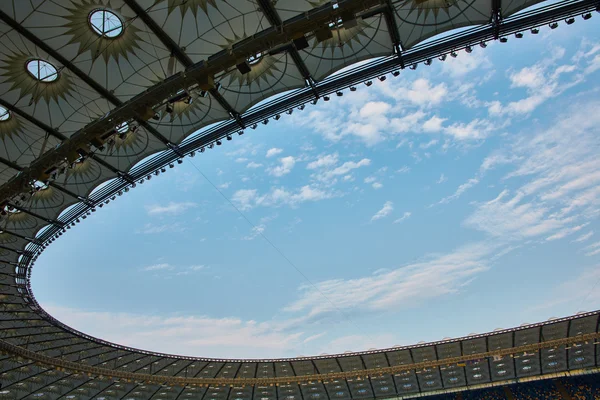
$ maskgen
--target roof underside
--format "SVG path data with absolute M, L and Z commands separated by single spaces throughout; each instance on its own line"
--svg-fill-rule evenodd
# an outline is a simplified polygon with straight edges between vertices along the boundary
M 466 364 L 439 365 L 373 376 L 365 371 L 474 355 L 598 332 L 598 313 L 495 334 L 400 349 L 293 360 L 213 360 L 171 356 L 126 348 L 83 335 L 55 320 L 40 308 L 29 288 L 30 269 L 40 252 L 66 229 L 163 166 L 263 120 L 368 79 L 484 41 L 597 7 L 592 0 L 566 1 L 510 18 L 513 14 L 542 1 L 516 0 L 350 0 L 331 2 L 320 0 L 32 0 L 0 1 L 0 212 L 0 343 L 6 354 L 0 357 L 1 398 L 122 398 L 175 400 L 179 398 L 287 400 L 373 398 L 432 391 L 599 365 L 595 341 L 563 344 L 513 358 L 508 355 L 471 360 Z M 63 368 L 24 356 L 15 357 L 15 346 L 26 352 L 110 371 L 189 378 L 273 378 L 357 372 L 363 379 L 345 377 L 321 382 L 298 382 L 276 386 L 169 386 L 101 377 Z M 117 36 L 99 35 L 92 27 L 94 12 L 109 10 L 122 26 Z M 57 72 L 44 82 L 28 71 L 33 59 L 48 62 Z M 376 60 L 331 79 L 333 72 L 368 58 Z M 461 34 L 419 44 L 429 38 L 462 27 Z M 292 92 L 253 109 L 257 103 L 288 90 Z M 250 71 L 235 67 L 243 63 Z

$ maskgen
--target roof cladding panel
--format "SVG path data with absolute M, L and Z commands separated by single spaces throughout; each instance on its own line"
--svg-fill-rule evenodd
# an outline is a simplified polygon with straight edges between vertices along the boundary
M 190 100 L 185 99 L 171 103 L 172 112 L 168 112 L 164 107 L 159 114 L 160 119 L 157 121 L 151 119 L 147 122 L 163 136 L 173 143 L 178 143 L 191 134 L 204 127 L 211 124 L 229 119 L 231 115 L 211 96 L 205 96 L 194 92 L 190 94 Z M 173 97 L 177 97 L 177 93 L 173 93 Z
M 193 62 L 204 60 L 222 50 L 230 48 L 232 44 L 249 37 L 269 27 L 269 22 L 260 10 L 258 3 L 251 0 L 192 0 L 184 1 L 162 0 L 139 0 L 138 3 L 145 9 L 148 14 L 173 40 L 180 47 L 189 55 Z
M 164 47 L 160 40 L 122 0 L 71 0 L 63 2 L 45 0 L 24 18 L 18 22 L 79 69 L 121 101 L 127 100 L 183 68 L 171 55 L 170 50 Z M 107 9 L 119 18 L 122 29 L 115 37 L 100 36 L 91 26 L 91 14 L 99 9 Z M 28 2 L 18 2 L 23 5 Z
M 217 81 L 222 85 L 221 93 L 225 99 L 236 111 L 241 112 L 245 111 L 262 100 L 275 95 L 281 92 L 293 89 L 301 88 L 305 86 L 305 81 L 291 57 L 287 52 L 275 55 L 262 55 L 255 62 L 251 63 L 251 71 L 243 75 L 237 68 L 232 69 Z
M 314 79 L 318 81 L 323 79 L 334 72 L 340 69 L 363 60 L 390 55 L 393 51 L 393 46 L 385 19 L 381 14 L 364 19 L 358 17 L 356 27 L 344 28 L 343 23 L 339 22 L 337 26 L 332 26 L 332 37 L 319 43 L 314 37 L 309 42 L 309 47 L 299 52 L 306 66 Z
M 426 39 L 446 31 L 462 27 L 486 23 L 490 20 L 492 13 L 492 0 L 407 0 L 394 2 L 394 12 L 401 42 L 404 48 L 409 48 Z

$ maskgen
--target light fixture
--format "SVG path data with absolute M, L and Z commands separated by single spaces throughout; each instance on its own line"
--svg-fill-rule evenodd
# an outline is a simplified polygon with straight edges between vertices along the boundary
M 297 108 L 300 110 L 304 110 L 305 106 L 304 104 L 301 105 Z
M 315 99 L 311 101 L 312 106 L 313 105 L 316 105 L 318 101 L 318 99 Z
M 486 42 L 482 41 L 483 42 L 479 42 L 481 43 L 479 44 L 481 48 L 486 48 L 487 46 Z
M 167 103 L 166 106 L 166 112 L 170 114 L 171 113 L 174 111 L 173 107 L 171 103 Z
M 458 55 L 454 50 L 450 53 L 451 57 L 456 58 Z
M 258 126 L 256 123 L 252 125 L 251 128 L 253 129 L 257 129 L 257 125 Z
M 183 163 L 183 159 L 178 159 L 177 162 L 178 164 L 182 164 Z
M 447 56 L 446 54 L 442 54 L 439 58 L 439 60 L 443 62 L 444 61 L 446 60 Z
M 291 115 L 293 112 L 293 108 L 290 109 L 285 112 L 289 115 Z
M 326 102 L 330 100 L 330 97 L 328 96 L 323 96 L 325 97 L 323 98 L 325 102 L 326 100 Z
M 505 43 L 509 40 L 505 37 L 502 37 L 499 39 L 501 43 Z
M 174 164 L 172 163 L 170 163 L 169 166 L 169 168 L 174 168 Z
M 166 172 L 166 168 L 162 167 L 161 170 L 162 173 L 165 173 Z
M 339 97 L 343 96 L 343 92 L 342 91 L 338 91 L 337 90 L 336 95 Z
M 465 49 L 466 52 L 468 53 L 472 53 L 473 50 L 471 46 L 469 45 L 467 45 Z
M 518 32 L 514 34 L 516 35 L 514 36 L 518 39 L 524 38 L 522 37 L 524 36 L 523 33 L 519 32 Z
M 365 84 L 367 87 L 371 86 L 372 85 L 372 81 L 368 80 L 370 81 L 366 81 Z
M 432 60 L 430 59 L 428 59 L 423 63 L 428 66 L 432 64 Z
M 592 14 L 590 13 L 585 13 L 587 14 L 583 14 L 582 17 L 585 20 L 587 20 L 591 18 L 592 16 Z
M 152 119 L 156 120 L 160 120 L 160 116 L 159 113 L 155 113 L 152 117 Z
M 193 100 L 192 96 L 187 96 L 185 100 L 184 99 L 184 103 L 189 105 L 190 104 L 194 101 Z
M 549 27 L 552 29 L 556 29 L 558 27 L 558 23 L 557 22 L 553 22 L 549 24 Z
M 384 75 L 382 76 L 381 76 L 377 79 L 380 79 L 378 80 L 382 82 L 386 80 L 386 76 Z
M 274 118 L 275 120 L 279 120 L 281 118 L 280 114 L 276 114 Z
M 244 134 L 244 132 L 245 131 L 241 130 L 239 131 L 238 132 L 239 137 L 240 136 Z
M 201 153 L 204 153 L 205 152 L 205 148 L 203 146 L 200 150 Z
M 538 34 L 539 32 L 539 28 L 532 28 L 531 31 L 532 34 Z
M 267 125 L 269 121 L 270 120 L 266 119 L 261 122 L 265 125 Z
M 397 70 L 393 72 L 392 71 L 392 75 L 395 77 L 396 77 L 400 75 L 400 71 Z
M 214 143 L 212 143 L 208 145 L 209 150 L 210 149 L 214 148 Z
M 222 143 L 220 140 L 217 140 L 216 143 L 219 147 Z
M 569 18 L 564 21 L 569 25 L 573 24 L 575 21 L 576 20 L 572 17 Z
M 192 157 L 192 159 L 195 155 L 195 151 L 193 151 L 190 153 L 190 157 Z
M 358 89 L 354 86 L 352 86 L 348 89 L 352 92 L 354 92 Z
M 409 68 L 412 70 L 416 70 L 418 65 L 417 63 L 411 65 L 410 66 Z
M 227 135 L 226 138 L 229 142 L 230 141 L 232 140 L 232 137 L 229 135 Z

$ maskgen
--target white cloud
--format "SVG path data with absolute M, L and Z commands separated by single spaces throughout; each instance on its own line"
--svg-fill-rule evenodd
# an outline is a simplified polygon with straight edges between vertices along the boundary
M 396 171 L 396 173 L 400 173 L 401 174 L 410 172 L 411 168 L 407 166 L 404 166 L 402 167 Z
M 263 234 L 267 227 L 263 224 L 255 226 L 254 227 L 253 226 L 249 235 L 243 237 L 242 240 L 252 240 L 259 236 Z
M 349 161 L 344 163 L 340 166 L 330 171 L 329 170 L 329 174 L 335 176 L 344 175 L 351 171 L 351 170 L 370 165 L 371 161 L 370 159 L 365 158 L 357 162 Z
M 254 162 L 249 162 L 246 167 L 252 169 L 254 169 L 262 167 L 262 164 Z
M 270 148 L 266 153 L 266 157 L 269 158 L 277 155 L 283 152 L 283 150 L 279 148 Z
M 451 136 L 457 140 L 477 140 L 485 138 L 496 129 L 496 125 L 485 119 L 475 119 L 468 123 L 456 122 L 444 128 L 443 132 Z
M 440 177 L 436 182 L 438 184 L 439 184 L 443 183 L 447 181 L 447 177 L 442 173 Z
M 484 243 L 480 243 L 462 247 L 448 254 L 431 256 L 425 260 L 404 266 L 385 273 L 353 279 L 334 279 L 320 282 L 313 286 L 301 286 L 302 297 L 284 309 L 290 312 L 305 312 L 311 317 L 340 310 L 367 311 L 413 307 L 427 300 L 460 292 L 461 288 L 469 283 L 479 274 L 487 270 L 489 259 L 494 256 L 495 246 Z M 331 301 L 323 301 L 323 295 Z
M 143 228 L 136 230 L 136 234 L 157 234 L 167 232 L 173 233 L 182 232 L 186 230 L 180 223 L 173 223 L 157 225 L 150 223 L 144 224 Z
M 590 224 L 586 223 L 577 226 L 564 228 L 550 236 L 546 238 L 547 241 L 551 241 L 561 239 L 578 231 Z
M 594 256 L 600 254 L 600 241 L 598 242 L 596 242 L 586 247 L 585 250 L 587 251 L 586 256 Z
M 360 110 L 359 114 L 361 118 L 370 118 L 374 116 L 379 116 L 386 113 L 391 109 L 391 105 L 387 103 L 380 101 L 374 101 L 366 103 Z
M 168 270 L 172 270 L 175 268 L 174 267 L 167 263 L 158 263 L 160 264 L 156 264 L 148 266 L 142 268 L 142 271 L 151 271 Z
M 218 188 L 221 189 L 226 189 L 230 186 L 231 182 L 226 182 L 224 183 L 219 185 Z
M 295 158 L 292 156 L 288 156 L 279 159 L 280 165 L 270 168 L 267 170 L 269 174 L 274 176 L 279 177 L 283 176 L 291 172 L 296 162 Z
M 442 71 L 448 74 L 453 78 L 461 78 L 475 70 L 480 70 L 484 68 L 488 68 L 491 66 L 491 62 L 486 57 L 483 51 L 477 51 L 470 54 L 461 52 L 459 57 L 455 58 L 451 57 L 446 59 L 442 66 Z
M 418 146 L 422 149 L 427 149 L 431 147 L 436 145 L 438 142 L 438 140 L 437 139 L 433 139 L 426 143 L 422 143 Z
M 256 189 L 246 189 L 238 190 L 232 197 L 232 201 L 236 206 L 242 210 L 247 210 L 258 206 L 271 207 L 277 207 L 285 205 L 293 207 L 305 202 L 310 202 L 323 200 L 333 198 L 339 194 L 331 191 L 326 191 L 310 185 L 305 185 L 295 191 L 290 191 L 284 188 L 273 188 L 270 192 L 260 195 Z
M 594 231 L 591 231 L 587 233 L 580 236 L 573 241 L 575 242 L 582 242 L 586 241 L 592 237 L 594 233 Z
M 331 167 L 337 164 L 338 162 L 338 154 L 336 153 L 332 153 L 334 154 L 329 154 L 320 156 L 317 160 L 311 162 L 307 165 L 307 169 L 311 170 L 320 168 Z
M 152 205 L 146 206 L 147 213 L 150 215 L 175 215 L 183 213 L 189 209 L 197 206 L 197 204 L 192 202 L 170 202 L 166 205 Z
M 442 131 L 443 127 L 443 122 L 447 120 L 448 119 L 438 117 L 436 116 L 432 116 L 432 117 L 423 123 L 422 127 L 423 131 L 431 133 L 439 132 Z
M 509 197 L 509 190 L 504 190 L 494 199 L 479 205 L 475 212 L 465 220 L 466 225 L 493 235 L 513 239 L 526 238 L 553 232 L 572 222 L 572 219 L 564 219 L 551 214 L 547 206 L 533 202 L 525 202 L 523 193 L 517 193 L 514 197 Z
M 382 183 L 378 182 L 374 182 L 372 185 L 373 188 L 377 190 L 383 188 L 384 185 Z
M 364 183 L 370 184 L 376 182 L 377 178 L 373 176 L 369 176 L 364 179 Z
M 206 266 L 204 265 L 192 265 L 194 266 L 189 266 L 188 269 L 192 271 L 197 271 L 206 269 Z
M 410 89 L 401 92 L 399 95 L 413 103 L 420 106 L 429 107 L 441 103 L 448 93 L 448 91 L 445 83 L 441 83 L 434 86 L 427 79 L 419 78 L 414 81 Z
M 471 178 L 466 182 L 460 185 L 455 192 L 451 195 L 441 199 L 438 203 L 439 204 L 446 204 L 452 201 L 457 199 L 465 192 L 475 186 L 479 183 L 479 179 L 475 178 Z
M 90 311 L 44 304 L 44 308 L 57 318 L 77 329 L 112 342 L 154 351 L 205 357 L 241 357 L 248 358 L 292 356 L 301 348 L 302 342 L 310 337 L 303 332 L 289 331 L 278 322 L 260 322 L 233 317 L 217 318 L 200 315 L 168 315 L 121 313 Z
M 393 202 L 389 201 L 386 201 L 381 209 L 371 217 L 371 222 L 384 218 L 391 214 L 394 209 L 393 206 Z
M 412 213 L 410 212 L 404 212 L 402 216 L 402 217 L 399 218 L 393 221 L 394 224 L 402 223 L 402 222 L 411 217 Z

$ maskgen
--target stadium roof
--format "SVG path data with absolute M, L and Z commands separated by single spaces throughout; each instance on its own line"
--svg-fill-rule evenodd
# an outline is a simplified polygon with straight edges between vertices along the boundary
M 596 9 L 596 0 L 565 1 L 514 14 L 539 2 L 518 0 L 351 0 L 328 2 L 316 0 L 232 0 L 117 0 L 29 1 L 13 0 L 0 3 L 0 139 L 0 269 L 1 383 L 0 397 L 17 398 L 175 398 L 237 399 L 364 398 L 410 394 L 597 366 L 598 312 L 561 320 L 457 340 L 377 351 L 289 360 L 214 360 L 172 356 L 122 347 L 77 332 L 49 316 L 36 302 L 29 285 L 32 265 L 44 248 L 90 213 L 164 169 L 166 165 L 203 151 L 272 118 L 356 85 L 412 66 L 496 39 L 506 41 L 506 36 Z M 364 59 L 373 61 L 332 77 L 333 73 Z M 253 109 L 259 102 L 286 91 L 292 91 Z M 434 40 L 425 40 L 456 28 L 465 28 Z

